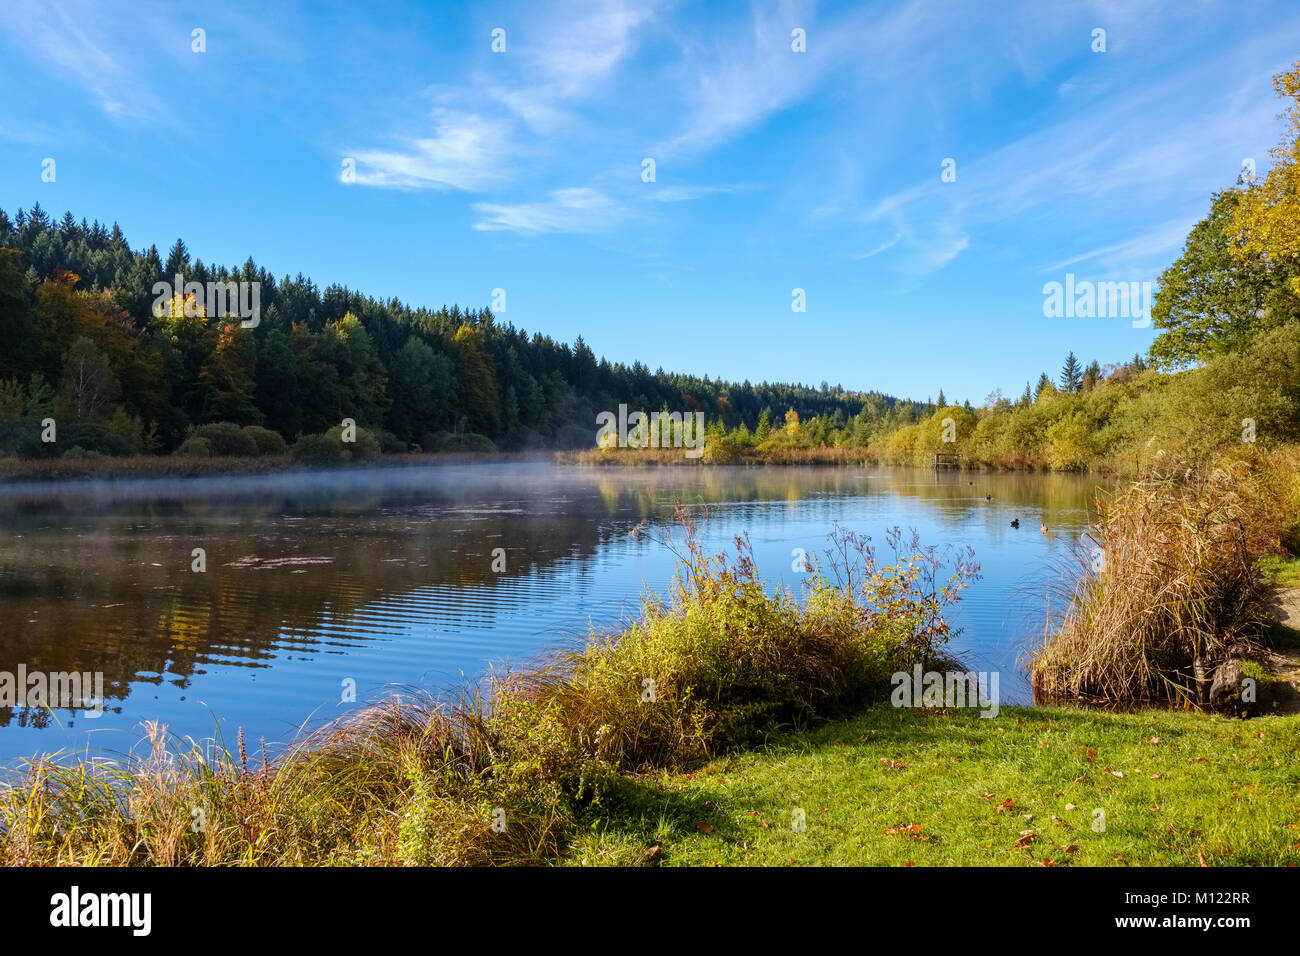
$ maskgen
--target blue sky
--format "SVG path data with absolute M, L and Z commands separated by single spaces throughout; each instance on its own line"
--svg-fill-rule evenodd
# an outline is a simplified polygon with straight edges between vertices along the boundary
M 1187 231 L 1250 156 L 1262 174 L 1283 127 L 1269 78 L 1300 56 L 1300 6 L 1292 2 L 996 2 L 584 3 L 168 3 L 11 0 L 0 7 L 0 208 L 31 207 L 120 223 L 134 247 L 184 238 L 196 257 L 234 265 L 251 255 L 267 268 L 423 305 L 490 305 L 494 288 L 506 291 L 505 321 L 570 342 L 580 333 L 600 356 L 728 379 L 840 383 L 919 399 L 938 394 L 979 404 L 994 387 L 1014 396 L 1044 368 L 1055 376 L 1066 350 L 1107 363 L 1146 349 L 1154 333 L 1123 318 L 1044 318 L 1044 282 L 1151 281 L 1178 255 Z M 791 312 L 792 289 L 805 289 L 807 312 Z M 43 158 L 56 159 L 56 182 L 41 182 Z M 806 53 L 791 51 L 793 29 L 806 31 Z M 194 29 L 205 30 L 206 53 L 192 51 Z M 655 182 L 643 182 L 643 159 L 655 159 Z M 1106 52 L 1093 52 L 1095 28 L 1105 29 Z M 955 182 L 940 179 L 947 158 L 956 161 Z M 505 53 L 491 50 L 496 28 L 505 31 Z

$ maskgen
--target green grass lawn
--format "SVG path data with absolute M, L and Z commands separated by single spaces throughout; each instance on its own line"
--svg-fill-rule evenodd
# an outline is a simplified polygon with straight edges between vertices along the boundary
M 1279 587 L 1300 587 L 1300 558 L 1285 556 L 1267 556 L 1258 561 L 1259 571 L 1266 582 Z
M 1128 715 L 1067 708 L 1006 708 L 997 718 L 983 719 L 973 712 L 900 710 L 884 705 L 856 718 L 774 738 L 758 751 L 720 758 L 693 774 L 628 780 L 587 815 L 563 862 L 570 864 L 752 865 L 1187 866 L 1300 865 L 1300 717 L 1267 717 L 1244 721 L 1192 713 L 1149 710 Z M 805 831 L 795 830 L 796 809 L 804 811 Z

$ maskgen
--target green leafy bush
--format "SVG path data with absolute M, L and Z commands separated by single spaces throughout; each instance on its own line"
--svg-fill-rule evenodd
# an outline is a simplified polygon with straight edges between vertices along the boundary
M 287 453 L 287 445 L 284 439 L 278 432 L 258 426 L 249 425 L 242 429 L 243 433 L 253 441 L 257 450 L 257 454 L 264 456 L 279 456 Z
M 373 432 L 359 427 L 355 428 L 355 441 L 343 441 L 344 426 L 336 426 L 323 434 L 304 436 L 297 441 L 290 452 L 295 460 L 311 464 L 336 464 L 349 462 L 375 460 L 381 457 L 382 451 L 379 439 Z
M 423 435 L 420 442 L 422 449 L 427 452 L 493 453 L 497 451 L 496 445 L 486 436 L 476 433 L 457 434 L 443 431 Z
M 211 445 L 207 439 L 199 436 L 190 436 L 174 453 L 179 456 L 193 458 L 207 458 L 212 457 Z
M 192 437 L 203 438 L 209 446 L 211 455 L 215 457 L 256 457 L 259 453 L 258 443 L 254 438 L 238 425 L 227 422 L 204 424 L 193 431 Z

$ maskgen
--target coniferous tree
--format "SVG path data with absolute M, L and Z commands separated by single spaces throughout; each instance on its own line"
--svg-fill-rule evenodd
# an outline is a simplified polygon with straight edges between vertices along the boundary
M 1101 380 L 1101 369 L 1099 363 L 1094 359 L 1084 370 L 1082 374 L 1080 389 L 1082 391 L 1089 391 L 1097 385 Z
M 1068 354 L 1063 367 L 1059 381 L 1061 391 L 1070 393 L 1079 391 L 1082 378 L 1079 364 L 1072 350 Z
M 190 260 L 188 251 L 184 242 L 179 237 L 170 251 L 165 264 L 165 281 L 174 282 L 174 276 L 179 274 L 188 277 L 190 270 Z M 176 294 L 180 294 L 183 290 L 172 290 Z

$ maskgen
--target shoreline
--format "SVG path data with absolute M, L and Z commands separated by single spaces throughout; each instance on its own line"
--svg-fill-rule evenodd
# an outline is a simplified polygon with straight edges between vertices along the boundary
M 288 456 L 195 458 L 145 455 L 117 458 L 0 459 L 0 489 L 23 485 L 34 487 L 72 481 L 117 481 L 137 479 L 192 479 L 280 474 L 326 474 L 343 471 L 382 471 L 441 465 L 534 463 L 545 462 L 571 467 L 641 469 L 691 467 L 788 468 L 835 468 L 875 466 L 924 472 L 937 471 L 964 474 L 1067 474 L 1126 477 L 1121 471 L 1105 468 L 1057 470 L 1026 464 L 1021 466 L 974 464 L 938 469 L 912 463 L 887 462 L 876 456 L 836 449 L 786 449 L 776 455 L 748 454 L 726 461 L 687 458 L 676 451 L 616 452 L 596 449 L 577 451 L 540 450 L 509 452 L 427 452 L 385 455 L 380 458 L 333 464 L 310 464 Z

